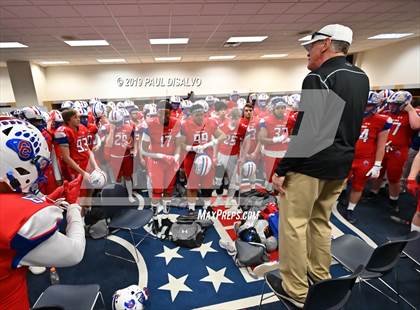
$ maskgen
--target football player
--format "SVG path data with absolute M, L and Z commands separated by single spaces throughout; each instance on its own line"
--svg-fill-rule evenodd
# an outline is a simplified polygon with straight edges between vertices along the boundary
M 133 168 L 134 128 L 129 124 L 125 123 L 123 113 L 121 109 L 115 108 L 110 113 L 108 119 L 110 123 L 109 128 L 109 133 L 106 138 L 104 150 L 105 158 L 108 159 L 116 181 L 119 182 L 123 181 L 127 190 L 129 202 L 134 204 L 135 200 L 133 196 L 133 184 L 132 180 Z
M 241 146 L 244 141 L 247 134 L 247 126 L 240 121 L 241 114 L 238 108 L 233 108 L 229 114 L 229 118 L 222 123 L 219 128 L 225 134 L 226 138 L 218 145 L 217 162 L 215 182 L 216 187 L 222 187 L 217 190 L 218 196 L 214 204 L 217 206 L 222 205 L 221 196 L 223 192 L 222 182 L 224 174 L 226 174 L 228 178 L 228 197 L 225 206 L 229 208 L 237 206 L 237 202 L 234 199 L 235 190 L 239 190 L 239 183 L 237 169 L 238 165 L 241 167 L 244 162 L 245 153 L 240 154 L 240 150 Z
M 419 171 L 420 173 L 420 152 L 418 152 L 413 162 L 409 175 L 407 179 L 407 189 L 415 198 L 417 195 L 417 208 L 415 214 L 413 215 L 411 227 L 411 231 L 416 231 L 420 232 L 420 195 L 418 194 L 419 186 L 416 179 L 418 176 Z
M 362 125 L 360 135 L 355 147 L 355 153 L 354 158 L 349 176 L 351 180 L 351 190 L 345 218 L 351 223 L 355 223 L 356 219 L 353 212 L 361 197 L 365 184 L 369 177 L 375 179 L 379 177 L 383 158 L 385 153 L 385 147 L 388 137 L 389 130 L 392 125 L 392 119 L 384 115 L 375 113 L 377 108 L 381 104 L 377 92 L 370 91 L 366 106 Z
M 92 188 L 90 188 L 88 180 L 90 175 L 88 171 L 93 170 L 100 170 L 97 164 L 93 153 L 89 147 L 88 142 L 88 129 L 80 123 L 80 114 L 74 109 L 65 109 L 62 113 L 64 124 L 55 131 L 54 140 L 59 146 L 63 165 L 61 168 L 64 180 L 71 181 L 81 175 L 85 181 L 80 194 L 82 198 L 85 197 L 84 206 L 90 206 L 90 198 L 93 192 Z
M 286 115 L 287 103 L 283 97 L 277 97 L 277 99 L 272 101 L 273 110 L 271 114 L 264 118 L 260 119 L 259 126 L 259 140 L 262 146 L 261 152 L 263 157 L 266 179 L 266 188 L 268 191 L 272 191 L 272 178 L 274 171 L 278 164 L 285 154 L 290 140 L 289 133 L 291 131 L 290 124 L 288 121 L 288 116 Z
M 143 131 L 142 146 L 142 155 L 148 158 L 147 163 L 147 169 L 152 188 L 152 207 L 155 212 L 159 209 L 159 205 L 163 205 L 164 213 L 169 213 L 168 207 L 172 196 L 176 178 L 176 172 L 179 166 L 180 148 L 179 140 L 180 124 L 180 120 L 171 116 L 171 104 L 164 99 L 157 104 L 158 113 L 158 117 L 147 119 L 145 123 Z
M 187 153 L 184 162 L 184 166 L 187 177 L 187 193 L 188 207 L 191 212 L 195 212 L 195 206 L 198 189 L 201 188 L 201 192 L 204 197 L 204 207 L 207 208 L 211 203 L 210 199 L 212 191 L 215 172 L 215 155 L 213 149 L 219 142 L 223 141 L 226 137 L 222 131 L 218 127 L 215 121 L 210 118 L 204 120 L 204 110 L 201 105 L 196 104 L 191 107 L 191 117 L 181 124 L 180 139 L 184 149 Z M 197 155 L 207 154 L 212 161 L 211 167 L 207 174 L 203 176 L 198 175 L 193 167 Z
M 372 182 L 372 188 L 369 194 L 369 198 L 375 198 L 379 191 L 383 178 L 386 172 L 389 185 L 389 204 L 393 212 L 398 213 L 399 211 L 398 201 L 400 192 L 400 181 L 406 159 L 407 160 L 409 145 L 415 129 L 417 129 L 412 117 L 410 117 L 408 112 L 404 108 L 412 101 L 412 95 L 407 91 L 396 91 L 387 101 L 390 110 L 383 113 L 392 118 L 393 123 L 388 136 L 387 146 L 385 150 L 385 155 L 383 161 L 383 168 L 380 177 Z
M 269 98 L 268 94 L 265 93 L 257 94 L 256 105 L 254 108 L 254 113 L 261 119 L 270 115 L 270 112 L 268 108 Z
M 31 194 L 31 190 L 42 177 L 49 164 L 50 155 L 46 141 L 36 128 L 23 120 L 1 117 L 0 122 L 0 185 L 1 206 L 0 211 L 0 251 L 1 255 L 0 266 L 0 309 L 17 310 L 30 309 L 26 279 L 27 266 L 52 266 L 63 267 L 75 265 L 82 260 L 85 247 L 85 238 L 80 206 L 74 203 L 78 194 L 71 190 L 66 190 L 67 196 L 66 213 L 66 219 L 67 223 L 66 234 L 59 232 L 58 225 L 63 219 L 63 210 L 53 203 L 58 197 L 49 196 L 49 199 Z M 72 188 L 78 191 L 80 185 L 72 184 Z M 65 191 L 60 187 L 60 193 Z

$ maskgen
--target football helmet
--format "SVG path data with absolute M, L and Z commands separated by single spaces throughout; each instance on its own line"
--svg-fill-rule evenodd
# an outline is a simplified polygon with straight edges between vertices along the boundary
M 230 96 L 230 100 L 236 102 L 240 97 L 239 93 L 238 92 L 234 90 Z
M 179 106 L 180 108 L 181 102 L 181 98 L 178 96 L 171 96 L 170 98 L 170 102 L 173 110 L 178 110 Z
M 249 242 L 254 242 L 261 243 L 261 241 L 260 237 L 257 232 L 255 227 L 248 227 L 250 228 L 243 229 L 243 230 L 239 232 L 239 236 L 242 241 Z
M 64 101 L 61 105 L 61 110 L 63 110 L 73 108 L 73 102 L 71 101 Z
M 242 111 L 246 104 L 246 99 L 242 98 L 239 98 L 237 101 L 237 105 L 238 109 L 240 109 Z
M 63 120 L 61 112 L 57 110 L 51 110 L 50 113 L 50 119 L 53 123 L 53 128 L 56 129 L 62 125 L 63 124 Z
M 116 108 L 115 108 L 109 113 L 108 118 L 109 122 L 115 125 L 116 124 L 120 124 L 123 122 L 124 118 L 124 116 L 121 110 Z
M 268 102 L 269 98 L 268 94 L 264 93 L 260 93 L 259 95 L 258 93 L 257 100 L 257 105 L 260 107 L 266 107 L 266 106 Z
M 81 101 L 75 101 L 73 103 L 73 107 L 71 107 L 75 109 L 79 108 L 83 108 Z
M 190 114 L 190 110 L 193 104 L 192 101 L 188 100 L 185 100 L 181 102 L 181 108 L 184 114 L 188 116 Z
M 256 174 L 255 173 L 257 168 L 255 163 L 252 161 L 247 161 L 243 164 L 242 169 L 242 176 L 245 178 L 249 178 Z
M 97 119 L 101 118 L 106 112 L 105 106 L 100 101 L 96 101 L 93 105 L 92 108 L 92 112 L 93 116 Z
M 210 172 L 212 165 L 212 161 L 210 157 L 206 154 L 201 154 L 197 156 L 196 155 L 194 162 L 194 170 L 196 174 L 200 176 L 204 176 L 208 174 Z
M 218 98 L 215 97 L 211 95 L 207 96 L 206 96 L 205 100 L 208 104 L 210 107 L 214 105 L 218 100 L 219 102 Z
M 387 101 L 390 107 L 389 108 L 392 114 L 393 113 L 397 113 L 403 110 L 406 105 L 412 102 L 412 95 L 410 92 L 406 91 L 397 91 L 388 98 Z
M 89 175 L 89 183 L 95 188 L 103 188 L 107 181 L 107 178 L 105 172 L 99 169 L 95 170 Z
M 287 96 L 277 96 L 272 98 L 271 98 L 270 102 L 270 106 L 273 110 L 274 109 L 278 107 L 282 107 L 286 108 L 287 106 Z
M 50 163 L 50 154 L 47 143 L 40 131 L 28 122 L 24 120 L 20 120 L 6 117 L 0 117 L 0 152 L 3 156 L 0 156 L 0 181 L 5 182 L 13 190 L 17 192 L 28 193 L 32 190 L 37 183 L 43 180 L 44 172 Z
M 204 110 L 204 113 L 207 113 L 209 109 L 209 107 L 208 103 L 204 100 L 197 100 L 199 101 L 195 101 L 194 104 L 198 104 L 202 106 Z
M 380 101 L 381 105 L 382 103 L 386 103 L 388 98 L 394 94 L 394 93 L 395 92 L 390 89 L 383 89 L 378 92 L 378 97 Z
M 149 292 L 147 288 L 140 289 L 140 287 L 136 285 L 132 285 L 130 286 L 116 291 L 112 298 L 112 310 L 140 310 L 144 309 L 144 304 L 149 298 Z
M 297 110 L 297 109 L 299 106 L 301 99 L 301 95 L 299 94 L 293 94 L 287 97 L 288 104 L 292 109 Z
M 26 107 L 22 109 L 22 113 L 25 120 L 29 121 L 36 120 L 43 120 L 42 112 L 41 111 L 38 107 L 34 106 L 30 106 L 32 107 Z

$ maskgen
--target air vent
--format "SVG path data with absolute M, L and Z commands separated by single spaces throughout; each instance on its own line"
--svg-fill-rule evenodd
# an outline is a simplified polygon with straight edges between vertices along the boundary
M 78 38 L 74 36 L 69 36 L 65 35 L 60 37 L 65 41 L 69 41 L 78 40 Z
M 226 47 L 236 47 L 240 46 L 241 43 L 239 42 L 225 42 L 223 46 Z

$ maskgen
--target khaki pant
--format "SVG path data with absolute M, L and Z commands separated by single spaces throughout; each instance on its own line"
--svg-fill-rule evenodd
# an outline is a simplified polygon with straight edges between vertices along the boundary
M 343 188 L 344 180 L 323 180 L 297 173 L 287 173 L 285 181 L 286 194 L 280 198 L 279 209 L 279 251 L 280 271 L 283 282 L 283 287 L 290 296 L 299 301 L 304 302 L 308 291 L 307 276 L 308 272 L 315 280 L 322 280 L 330 278 L 329 268 L 331 263 L 331 229 L 329 221 L 333 206 Z

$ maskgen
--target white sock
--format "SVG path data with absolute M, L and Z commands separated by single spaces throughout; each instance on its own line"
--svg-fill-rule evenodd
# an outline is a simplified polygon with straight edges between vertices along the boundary
M 348 210 L 349 210 L 353 211 L 355 208 L 357 204 L 355 203 L 353 203 L 349 202 L 347 209 Z
M 168 213 L 169 212 L 169 208 L 168 205 L 170 204 L 171 200 L 165 199 L 161 202 L 163 202 L 164 213 Z
M 195 211 L 195 203 L 192 203 L 188 202 L 188 209 L 192 211 Z
M 131 180 L 129 180 L 125 179 L 125 185 L 127 190 L 128 196 L 128 197 L 132 197 L 133 195 L 133 184 Z
M 395 196 L 389 196 L 389 199 L 394 200 L 398 200 L 399 198 L 399 196 L 393 197 Z
M 411 226 L 411 231 L 415 231 L 420 232 L 420 226 L 418 226 L 412 223 Z
M 209 200 L 205 200 L 204 202 L 203 209 L 206 210 L 207 210 L 207 208 L 211 205 L 211 201 Z

